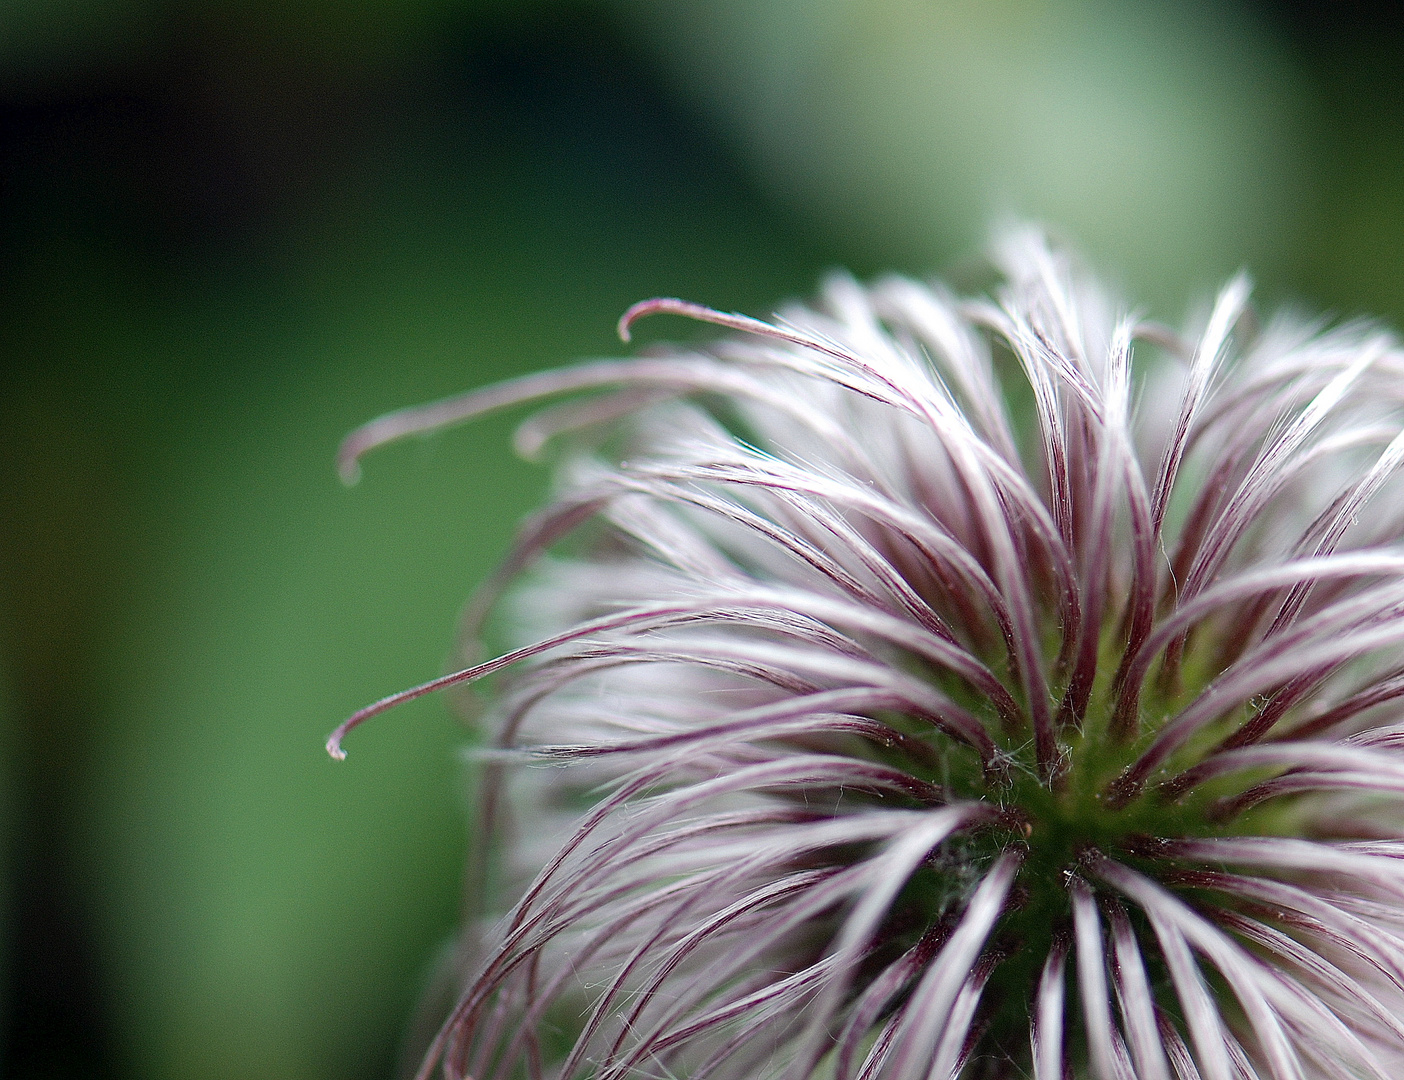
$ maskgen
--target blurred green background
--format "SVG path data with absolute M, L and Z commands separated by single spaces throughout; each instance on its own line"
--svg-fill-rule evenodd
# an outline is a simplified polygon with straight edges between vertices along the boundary
M 341 434 L 379 412 L 568 359 L 614 353 L 613 320 L 634 299 L 668 293 L 765 316 L 780 299 L 808 294 L 824 268 L 966 273 L 989 222 L 1014 213 L 1047 219 L 1077 238 L 1129 297 L 1176 321 L 1241 263 L 1256 272 L 1264 302 L 1404 321 L 1404 27 L 1394 5 L 1093 0 L 348 0 L 0 0 L 0 871 L 0 1069 L 6 1077 L 364 1080 L 391 1076 L 412 1005 L 457 917 L 470 781 L 455 755 L 467 736 L 442 701 L 420 701 L 358 733 L 338 766 L 320 748 L 327 731 L 354 707 L 442 670 L 459 608 L 545 487 L 545 475 L 508 454 L 509 417 L 378 453 L 354 490 L 336 483 L 330 461 Z M 693 332 L 661 319 L 644 336 Z

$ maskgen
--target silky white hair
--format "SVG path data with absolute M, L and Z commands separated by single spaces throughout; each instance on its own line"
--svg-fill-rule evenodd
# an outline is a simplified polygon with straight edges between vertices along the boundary
M 519 429 L 519 450 L 562 446 L 555 501 L 524 525 L 514 549 L 468 610 L 469 638 L 497 608 L 520 640 L 508 652 L 367 707 L 328 741 L 404 699 L 497 674 L 486 725 L 483 830 L 513 822 L 502 901 L 469 930 L 475 967 L 420 1072 L 477 1080 L 661 1077 L 1109 1080 L 1392 1080 L 1404 1074 L 1404 659 L 1404 553 L 1397 502 L 1404 451 L 1404 352 L 1378 327 L 1253 320 L 1245 276 L 1226 284 L 1201 325 L 1184 335 L 1125 312 L 1037 229 L 1018 228 L 993 247 L 1003 283 L 990 296 L 965 299 L 900 277 L 865 287 L 842 275 L 828 280 L 817 308 L 791 307 L 770 323 L 664 298 L 635 305 L 620 327 L 652 314 L 688 315 L 734 332 L 705 348 L 671 348 L 534 375 L 371 422 L 343 446 L 344 474 L 373 446 L 523 402 L 566 396 Z

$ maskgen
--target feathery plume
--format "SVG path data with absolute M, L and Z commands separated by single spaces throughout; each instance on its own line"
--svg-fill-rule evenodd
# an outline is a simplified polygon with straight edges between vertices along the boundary
M 988 298 L 965 299 L 897 277 L 867 288 L 835 276 L 816 310 L 796 307 L 769 323 L 665 298 L 635 305 L 619 325 L 666 312 L 733 331 L 707 348 L 669 348 L 528 377 L 373 421 L 344 444 L 344 475 L 370 447 L 522 402 L 569 395 L 521 426 L 519 449 L 566 444 L 555 502 L 526 524 L 506 562 L 469 608 L 470 637 L 496 606 L 516 619 L 519 648 L 367 707 L 330 738 L 413 696 L 495 675 L 482 828 L 517 830 L 505 850 L 508 902 L 474 934 L 475 966 L 419 1073 L 480 1080 L 664 1077 L 802 1080 L 1066 1080 L 1390 1080 L 1404 1073 L 1404 523 L 1397 512 L 1404 447 L 1404 352 L 1374 326 L 1251 320 L 1247 278 L 1233 278 L 1189 337 L 1117 309 L 1066 253 L 1024 228 L 995 247 L 1003 284 Z

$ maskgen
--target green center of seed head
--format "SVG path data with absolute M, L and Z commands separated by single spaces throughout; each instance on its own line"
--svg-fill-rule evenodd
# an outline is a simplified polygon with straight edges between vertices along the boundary
M 1110 805 L 1106 789 L 1135 757 L 1138 747 L 1115 743 L 1105 732 L 1065 732 L 1061 739 L 1064 767 L 1055 783 L 1040 779 L 1027 746 L 1010 750 L 1012 765 L 984 794 L 1008 812 L 998 825 L 959 840 L 936 858 L 934 907 L 955 919 L 976 882 L 1001 851 L 1017 845 L 1025 855 L 1005 911 L 987 945 L 988 959 L 996 961 L 984 996 L 988 1012 L 985 1040 L 1017 1060 L 1027 1054 L 1031 994 L 1057 937 L 1071 934 L 1072 911 L 1069 887 L 1072 875 L 1088 877 L 1087 853 L 1093 849 L 1135 866 L 1150 839 L 1213 834 L 1215 827 L 1204 795 L 1194 791 L 1180 802 L 1165 801 L 1153 786 L 1119 808 Z
M 1230 780 L 1179 787 L 1161 783 L 1195 762 L 1208 745 L 1220 741 L 1226 729 L 1244 718 L 1229 716 L 1175 756 L 1145 784 L 1128 788 L 1120 782 L 1156 737 L 1160 724 L 1154 718 L 1173 715 L 1180 701 L 1161 700 L 1162 694 L 1148 693 L 1142 718 L 1150 718 L 1137 737 L 1128 740 L 1113 733 L 1111 719 L 1114 704 L 1107 693 L 1096 693 L 1080 730 L 1064 729 L 1058 736 L 1060 759 L 1057 775 L 1050 779 L 1040 778 L 1027 741 L 1006 747 L 1009 765 L 998 778 L 990 776 L 984 797 L 998 801 L 1016 824 L 1007 839 L 1023 842 L 1028 851 L 1021 879 L 1052 878 L 1060 894 L 1065 894 L 1064 872 L 1076 870 L 1090 848 L 1134 863 L 1150 838 L 1191 838 L 1219 834 L 1225 825 L 1220 816 L 1224 796 L 1235 793 L 1241 785 Z M 1234 833 L 1265 831 L 1261 812 L 1235 824 Z M 1175 698 L 1192 697 L 1194 688 L 1181 687 Z
M 1077 875 L 1101 892 L 1089 855 L 1095 851 L 1162 881 L 1166 864 L 1154 841 L 1222 835 L 1281 834 L 1292 830 L 1293 811 L 1261 806 L 1226 821 L 1221 812 L 1226 798 L 1237 794 L 1256 778 L 1217 779 L 1181 787 L 1164 783 L 1197 763 L 1207 751 L 1250 718 L 1247 705 L 1208 727 L 1141 784 L 1131 789 L 1116 783 L 1150 746 L 1165 723 L 1197 696 L 1219 671 L 1209 649 L 1191 643 L 1173 679 L 1161 679 L 1153 668 L 1139 699 L 1139 730 L 1129 736 L 1114 729 L 1117 696 L 1110 683 L 1122 657 L 1110 634 L 1083 717 L 1058 732 L 1058 767 L 1050 778 L 1039 768 L 1029 721 L 1006 728 L 990 704 L 946 674 L 925 669 L 920 672 L 974 714 L 985 716 L 998 749 L 996 761 L 982 764 L 970 746 L 939 736 L 938 766 L 914 766 L 924 777 L 940 785 L 952 801 L 984 801 L 1005 811 L 992 825 L 951 838 L 935 853 L 904 894 L 904 925 L 953 925 L 986 872 L 1002 852 L 1016 847 L 1024 856 L 1004 911 L 987 944 L 985 962 L 993 964 L 983 999 L 988 1010 L 984 1040 L 1019 1061 L 1027 1054 L 1031 994 L 1055 941 L 1072 933 L 1071 879 Z M 1140 933 L 1150 933 L 1131 904 L 1126 913 Z M 1152 983 L 1160 986 L 1165 976 L 1152 965 Z M 917 724 L 903 729 L 917 739 L 924 739 Z
M 1095 699 L 1082 730 L 1065 730 L 1059 734 L 1060 768 L 1052 780 L 1040 776 L 1026 731 L 1002 737 L 1002 763 L 980 776 L 978 797 L 998 804 L 1005 812 L 1000 821 L 962 851 L 966 858 L 987 867 L 1001 851 L 1017 845 L 1024 855 L 1009 908 L 997 934 L 1005 940 L 1000 950 L 1010 957 L 1033 945 L 1032 952 L 1045 958 L 1052 936 L 1070 925 L 1069 875 L 1087 875 L 1088 854 L 1094 850 L 1128 864 L 1150 866 L 1154 839 L 1205 837 L 1223 831 L 1215 812 L 1224 793 L 1217 784 L 1204 785 L 1170 798 L 1158 783 L 1150 783 L 1126 800 L 1114 795 L 1115 782 L 1138 757 L 1155 734 L 1149 730 L 1130 743 L 1116 738 L 1100 720 L 1109 719 L 1108 701 Z M 960 770 L 952 771 L 952 797 L 961 798 Z
M 1147 838 L 1203 837 L 1221 832 L 1223 796 L 1235 793 L 1233 780 L 1177 787 L 1161 783 L 1197 762 L 1202 754 L 1248 717 L 1238 712 L 1207 728 L 1142 783 L 1127 784 L 1128 772 L 1155 740 L 1165 722 L 1196 697 L 1218 672 L 1211 644 L 1191 635 L 1168 673 L 1157 665 L 1143 683 L 1128 727 L 1118 712 L 1124 702 L 1112 682 L 1122 662 L 1124 643 L 1110 628 L 1103 636 L 1099 660 L 1084 715 L 1057 733 L 1059 762 L 1051 778 L 1040 775 L 1028 729 L 996 735 L 1003 760 L 995 773 L 985 776 L 983 798 L 996 800 L 1011 812 L 1028 852 L 1021 879 L 1049 878 L 1065 898 L 1064 873 L 1077 868 L 1089 848 L 1137 862 L 1136 852 Z M 1234 832 L 1260 830 L 1240 820 Z M 1261 813 L 1250 815 L 1258 827 L 1264 824 Z
M 1113 745 L 1105 736 L 1075 733 L 1060 740 L 1064 752 L 1061 771 L 1050 783 L 1026 765 L 1010 770 L 1005 781 L 990 792 L 1009 813 L 1012 826 L 1008 840 L 1023 843 L 1028 852 L 1021 878 L 1050 877 L 1063 892 L 1062 873 L 1076 868 L 1087 849 L 1122 851 L 1135 836 L 1184 835 L 1185 828 L 1195 831 L 1195 819 L 1200 818 L 1192 799 L 1182 804 L 1166 804 L 1154 792 L 1144 792 L 1124 805 L 1116 805 L 1107 795 L 1110 786 L 1135 756 L 1128 747 Z

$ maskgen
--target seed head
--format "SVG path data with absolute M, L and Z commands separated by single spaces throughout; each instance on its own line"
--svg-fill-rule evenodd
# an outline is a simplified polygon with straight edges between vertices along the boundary
M 1252 320 L 1247 279 L 1233 278 L 1189 336 L 1125 313 L 1039 232 L 1022 228 L 995 245 L 1003 282 L 989 297 L 966 299 L 904 279 L 828 281 L 817 309 L 794 307 L 769 323 L 663 298 L 634 306 L 619 327 L 658 312 L 693 317 L 734 332 L 706 348 L 669 348 L 528 377 L 375 421 L 347 439 L 344 471 L 372 446 L 520 402 L 568 395 L 519 429 L 524 452 L 562 445 L 558 490 L 469 609 L 471 634 L 494 606 L 512 619 L 521 647 L 363 709 L 330 739 L 401 700 L 499 673 L 489 715 L 483 830 L 508 830 L 505 913 L 474 931 L 473 969 L 420 1074 L 479 1080 L 663 1077 L 807 1080 L 1065 1080 L 1395 1080 L 1404 1073 L 1404 574 L 1399 467 L 1404 460 L 1404 353 L 1376 327 Z

